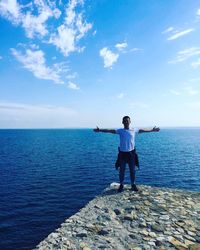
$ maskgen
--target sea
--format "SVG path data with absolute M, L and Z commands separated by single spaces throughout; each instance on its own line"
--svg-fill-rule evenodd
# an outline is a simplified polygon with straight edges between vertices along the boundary
M 117 157 L 119 140 L 118 135 L 105 133 L 94 133 L 92 129 L 0 129 L 0 250 L 16 250 L 32 249 L 59 226 L 66 219 L 78 211 L 113 182 L 118 182 L 118 172 L 115 168 L 115 162 Z M 145 133 L 136 135 L 136 148 L 139 156 L 140 168 L 136 174 L 137 184 L 152 185 L 150 186 L 176 188 L 186 190 L 200 191 L 200 128 L 161 128 L 160 133 Z M 128 166 L 126 172 L 125 183 L 130 184 Z

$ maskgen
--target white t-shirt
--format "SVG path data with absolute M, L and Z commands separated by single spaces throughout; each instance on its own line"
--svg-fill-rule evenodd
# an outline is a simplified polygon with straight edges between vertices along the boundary
M 127 129 L 121 128 L 116 130 L 116 133 L 119 134 L 120 138 L 120 151 L 124 152 L 128 152 L 134 150 L 135 146 L 135 134 L 139 132 L 139 129 L 137 128 L 131 128 Z

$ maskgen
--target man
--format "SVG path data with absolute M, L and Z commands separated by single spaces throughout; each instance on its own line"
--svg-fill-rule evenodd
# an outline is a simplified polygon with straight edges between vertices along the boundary
M 118 193 L 122 191 L 124 187 L 124 182 L 125 168 L 127 163 L 128 163 L 130 172 L 131 188 L 132 191 L 138 191 L 138 189 L 135 183 L 135 134 L 137 133 L 152 132 L 157 132 L 160 130 L 157 126 L 151 129 L 146 129 L 130 128 L 130 126 L 131 120 L 129 116 L 124 116 L 122 120 L 122 125 L 123 123 L 124 128 L 113 130 L 115 129 L 99 129 L 98 127 L 93 131 L 96 132 L 103 132 L 108 133 L 119 134 L 120 138 L 119 157 L 120 166 L 119 173 L 120 187 L 119 185 Z

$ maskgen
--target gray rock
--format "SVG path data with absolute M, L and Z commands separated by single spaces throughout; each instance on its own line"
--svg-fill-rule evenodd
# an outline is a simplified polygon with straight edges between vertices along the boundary
M 119 215 L 123 212 L 119 209 L 117 208 L 115 209 L 114 210 L 114 211 L 116 215 Z
M 200 243 L 200 236 L 195 236 L 195 239 L 197 243 Z
M 109 234 L 109 230 L 108 230 L 104 228 L 102 229 L 97 233 L 100 235 L 104 235 L 104 236 Z
M 96 198 L 83 208 L 75 215 L 66 220 L 59 229 L 55 230 L 55 233 L 51 234 L 35 248 L 38 250 L 75 250 L 80 249 L 87 250 L 92 249 L 139 250 L 152 250 L 157 249 L 161 250 L 180 249 L 189 249 L 191 244 L 195 250 L 200 246 L 200 228 L 199 224 L 200 216 L 200 198 L 199 193 L 191 192 L 192 196 L 186 192 L 165 188 L 156 188 L 140 185 L 140 192 L 136 193 L 130 192 L 129 187 L 125 187 L 124 193 L 119 194 L 108 188 L 106 192 L 112 191 L 111 195 L 103 195 Z
M 152 226 L 151 224 L 151 228 L 153 231 L 160 232 L 164 232 L 164 229 L 161 225 L 157 224 L 153 224 Z
M 81 238 L 83 237 L 87 237 L 88 235 L 87 231 L 85 230 L 79 232 L 75 235 L 78 237 L 82 237 Z

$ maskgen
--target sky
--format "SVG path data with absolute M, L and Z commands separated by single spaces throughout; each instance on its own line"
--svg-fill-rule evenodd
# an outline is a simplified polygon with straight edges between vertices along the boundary
M 127 115 L 131 116 L 132 126 L 139 127 L 177 127 L 200 126 L 200 0 L 153 0 L 149 1 L 143 0 L 49 0 L 0 0 L 0 128 L 92 128 L 98 126 L 102 128 L 116 128 L 122 126 L 121 121 L 123 116 Z

